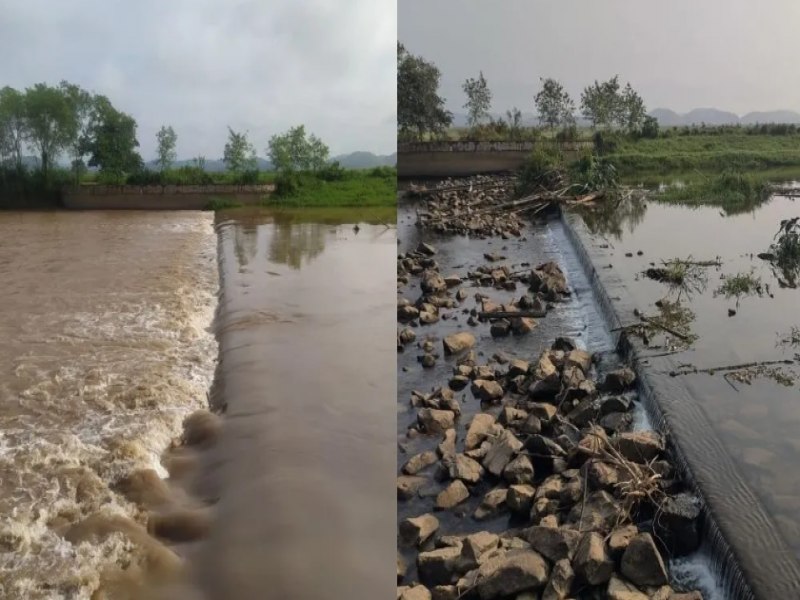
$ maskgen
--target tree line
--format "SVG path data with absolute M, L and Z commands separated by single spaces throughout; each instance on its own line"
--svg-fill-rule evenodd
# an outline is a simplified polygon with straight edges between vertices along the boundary
M 398 135 L 402 139 L 421 139 L 440 136 L 453 124 L 453 114 L 444 108 L 446 100 L 439 95 L 440 72 L 436 65 L 420 56 L 414 56 L 398 41 L 397 52 Z M 631 134 L 654 138 L 658 133 L 658 122 L 647 114 L 644 101 L 628 82 L 623 88 L 616 74 L 606 82 L 597 81 L 583 89 L 580 98 L 580 113 L 597 130 L 620 130 Z M 480 72 L 477 78 L 467 78 L 462 86 L 466 99 L 467 123 L 472 132 L 484 127 L 507 133 L 512 140 L 522 132 L 522 112 L 517 106 L 507 110 L 504 118 L 495 119 L 490 116 L 492 93 L 484 74 Z M 559 129 L 562 136 L 571 137 L 576 135 L 576 104 L 560 82 L 552 78 L 540 78 L 540 89 L 532 99 L 540 124 L 552 131 Z
M 65 80 L 54 86 L 41 82 L 21 91 L 8 86 L 0 88 L 0 170 L 5 184 L 10 173 L 18 180 L 27 174 L 25 157 L 34 153 L 38 160 L 38 175 L 46 187 L 51 181 L 55 165 L 60 157 L 67 156 L 70 162 L 70 172 L 73 182 L 78 183 L 90 167 L 98 169 L 100 181 L 123 183 L 127 181 L 158 182 L 176 163 L 177 134 L 172 126 L 164 125 L 156 134 L 157 150 L 156 171 L 149 170 L 138 152 L 137 123 L 132 116 L 117 109 L 105 95 L 92 93 Z M 285 175 L 301 171 L 319 171 L 329 164 L 329 147 L 313 134 L 307 134 L 304 125 L 299 125 L 282 134 L 272 136 L 268 141 L 266 151 L 274 169 Z M 233 180 L 242 183 L 254 183 L 259 179 L 255 146 L 249 141 L 247 132 L 236 131 L 228 127 L 228 138 L 223 151 L 223 160 Z M 204 173 L 205 157 L 196 157 L 194 166 L 184 170 Z

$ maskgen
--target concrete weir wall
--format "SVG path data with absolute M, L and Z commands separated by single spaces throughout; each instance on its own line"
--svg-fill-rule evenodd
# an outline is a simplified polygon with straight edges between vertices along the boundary
M 670 357 L 642 359 L 642 349 L 628 336 L 618 332 L 618 349 L 630 362 L 638 376 L 639 398 L 655 426 L 670 437 L 672 451 L 684 478 L 703 500 L 703 539 L 726 597 L 732 600 L 764 600 L 776 598 L 800 598 L 800 567 L 776 526 L 753 491 L 741 475 L 725 447 L 713 429 L 698 402 L 681 380 L 667 375 L 677 367 Z M 597 270 L 595 264 L 609 264 L 609 256 L 592 244 L 590 233 L 579 216 L 561 213 L 567 234 L 592 285 L 592 290 L 611 329 L 619 331 L 624 323 L 632 322 L 634 310 L 623 282 L 610 270 Z
M 484 173 L 511 171 L 518 169 L 534 149 L 549 146 L 555 146 L 556 142 L 548 140 L 522 142 L 415 142 L 398 144 L 398 157 L 397 161 L 398 177 L 407 179 L 424 178 L 460 177 Z M 591 148 L 591 141 L 560 144 L 561 150 L 567 153 L 576 153 L 585 148 Z
M 257 205 L 272 193 L 275 188 L 274 184 L 263 184 L 259 185 L 157 185 L 147 186 L 125 185 L 90 185 L 65 188 L 62 192 L 62 202 L 67 209 L 84 210 L 141 209 L 150 210 L 201 210 L 207 207 L 208 203 L 216 199 L 234 202 L 244 205 Z

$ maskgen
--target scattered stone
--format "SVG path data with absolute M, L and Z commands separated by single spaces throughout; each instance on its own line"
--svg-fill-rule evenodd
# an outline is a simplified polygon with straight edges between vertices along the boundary
M 460 560 L 461 550 L 461 546 L 445 546 L 445 547 L 419 553 L 417 560 L 417 566 L 420 580 L 427 585 L 445 585 L 453 583 L 457 579 Z
M 413 518 L 408 518 L 402 521 L 399 526 L 399 531 L 401 539 L 405 544 L 412 545 L 421 545 L 435 533 L 439 527 L 439 520 L 433 515 L 429 513 Z
M 505 554 L 491 559 L 482 564 L 479 569 L 477 587 L 478 594 L 481 600 L 491 600 L 504 598 L 529 590 L 542 588 L 546 585 L 549 573 L 547 563 L 538 553 L 532 550 L 512 550 Z
M 656 458 L 659 454 L 663 452 L 665 447 L 663 439 L 661 435 L 653 431 L 646 431 L 625 432 L 618 435 L 612 442 L 613 446 L 627 459 L 633 462 L 640 463 L 646 463 Z
M 510 430 L 504 430 L 498 439 L 494 440 L 491 448 L 485 457 L 482 464 L 489 472 L 498 477 L 501 475 L 506 466 L 512 459 L 522 448 L 522 444 Z
M 623 554 L 621 562 L 621 573 L 629 580 L 637 585 L 644 586 L 648 585 L 655 586 L 664 585 L 668 583 L 667 571 L 662 558 L 649 533 L 640 533 L 631 539 Z
M 468 332 L 460 332 L 446 336 L 443 340 L 443 344 L 445 353 L 447 355 L 457 354 L 473 347 L 476 341 L 474 335 Z
M 484 470 L 478 462 L 471 458 L 463 454 L 456 454 L 454 460 L 450 461 L 449 468 L 449 474 L 452 479 L 459 479 L 468 483 L 474 484 L 480 481 L 484 474 Z
M 490 491 L 485 495 L 480 504 L 472 516 L 477 520 L 485 520 L 493 517 L 499 514 L 502 510 L 506 508 L 506 502 L 508 490 L 504 488 L 499 488 Z
M 436 361 L 436 357 L 431 354 L 424 354 L 421 359 L 421 363 L 424 368 L 431 368 L 435 366 Z
M 606 549 L 603 537 L 594 531 L 583 535 L 576 549 L 573 563 L 576 574 L 580 575 L 589 585 L 599 585 L 609 580 L 614 570 L 614 563 Z
M 455 412 L 448 410 L 441 410 L 426 408 L 422 408 L 418 414 L 418 421 L 422 428 L 426 433 L 433 434 L 442 433 L 448 429 L 454 428 L 455 422 Z
M 529 515 L 534 499 L 535 489 L 532 485 L 524 484 L 516 484 L 509 487 L 507 496 L 506 503 L 511 511 L 520 514 Z
M 620 557 L 631 541 L 638 533 L 638 528 L 634 525 L 631 524 L 614 529 L 611 533 L 608 542 L 609 549 L 614 557 L 616 558 Z
M 459 600 L 459 588 L 455 585 L 444 585 L 440 586 L 436 586 L 431 589 L 431 594 L 432 600 Z
M 398 334 L 398 339 L 402 345 L 407 345 L 415 341 L 416 337 L 414 330 L 408 327 L 404 327 Z
M 479 447 L 484 440 L 489 436 L 495 423 L 495 417 L 488 413 L 478 413 L 473 417 L 467 432 L 464 445 L 466 450 L 471 450 Z
M 416 249 L 416 252 L 422 254 L 429 256 L 435 255 L 437 251 L 432 245 L 422 242 L 420 242 Z
M 408 587 L 403 590 L 401 594 L 400 590 L 403 588 L 398 588 L 398 600 L 431 600 L 432 598 L 430 591 L 424 586 L 419 584 L 412 587 Z
M 534 526 L 528 529 L 527 539 L 533 549 L 537 551 L 552 562 L 556 562 L 562 559 L 572 559 L 581 536 L 577 530 L 566 527 L 560 527 Z
M 658 537 L 667 548 L 672 556 L 683 556 L 692 552 L 698 548 L 700 543 L 700 536 L 698 522 L 701 510 L 701 503 L 698 497 L 685 493 L 681 493 L 667 498 L 662 502 L 659 512 L 659 517 L 656 522 L 656 530 Z
M 449 380 L 448 385 L 452 390 L 457 391 L 461 391 L 468 386 L 470 382 L 470 378 L 462 375 L 455 375 Z
M 569 596 L 575 575 L 569 559 L 562 559 L 555 563 L 552 570 L 549 581 L 542 594 L 541 600 L 564 600 Z
M 481 401 L 488 402 L 501 399 L 503 397 L 504 393 L 503 387 L 495 381 L 480 379 L 476 379 L 472 384 L 471 391 L 474 396 Z
M 524 455 L 519 455 L 508 463 L 503 470 L 502 474 L 504 479 L 510 484 L 524 484 L 533 482 L 534 473 L 534 469 L 533 465 L 528 457 Z
M 492 337 L 503 337 L 508 336 L 511 330 L 511 322 L 506 319 L 501 319 L 493 322 L 490 328 L 490 333 Z
M 584 374 L 588 374 L 592 363 L 592 355 L 586 351 L 578 349 L 573 349 L 568 354 L 565 361 L 565 367 L 575 366 L 579 367 Z
M 524 335 L 530 333 L 537 326 L 537 322 L 533 318 L 527 317 L 513 317 L 510 323 L 512 332 L 516 335 Z
M 609 581 L 607 592 L 607 598 L 610 600 L 648 600 L 648 595 L 641 592 L 632 584 L 614 575 Z
M 620 393 L 632 387 L 636 379 L 635 374 L 631 368 L 624 367 L 608 373 L 599 389 L 603 391 L 611 393 Z
M 437 509 L 448 509 L 452 508 L 465 500 L 469 497 L 469 491 L 461 480 L 454 480 L 441 492 L 436 497 L 435 505 Z
M 431 451 L 426 451 L 412 456 L 403 466 L 401 471 L 407 475 L 414 475 L 433 464 L 437 462 L 437 456 L 435 452 Z
M 444 438 L 437 447 L 438 454 L 442 459 L 454 456 L 456 452 L 456 430 L 453 428 L 444 431 Z
M 414 496 L 421 487 L 426 484 L 428 480 L 424 477 L 402 475 L 397 477 L 397 496 L 398 500 L 407 500 Z

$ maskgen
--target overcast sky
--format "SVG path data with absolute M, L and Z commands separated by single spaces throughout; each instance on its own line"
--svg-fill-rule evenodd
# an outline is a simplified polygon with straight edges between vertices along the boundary
M 538 90 L 540 77 L 554 77 L 562 82 L 578 104 L 580 92 L 587 84 L 619 74 L 622 81 L 629 81 L 643 97 L 649 109 L 663 107 L 683 112 L 699 107 L 713 107 L 741 114 L 751 111 L 781 109 L 800 110 L 800 45 L 800 3 L 796 0 L 670 0 L 664 3 L 653 0 L 502 0 L 399 0 L 398 35 L 409 51 L 434 61 L 442 72 L 442 92 L 451 110 L 463 112 L 462 82 L 482 70 L 494 94 L 493 111 L 501 113 L 515 105 L 525 112 L 534 112 L 533 96 Z
M 154 158 L 156 130 L 163 124 L 172 124 L 178 135 L 178 158 L 221 157 L 229 126 L 247 131 L 262 157 L 270 136 L 302 123 L 329 145 L 333 154 L 364 150 L 384 154 L 396 149 L 396 0 L 12 0 L 0 0 L 0 84 L 21 89 L 41 81 L 56 85 L 62 78 L 109 97 L 116 107 L 133 115 L 139 124 L 138 135 L 144 159 Z

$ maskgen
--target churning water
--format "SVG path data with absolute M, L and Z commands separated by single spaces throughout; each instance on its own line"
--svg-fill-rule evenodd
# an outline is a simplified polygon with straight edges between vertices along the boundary
M 149 557 L 143 559 L 140 547 L 111 524 L 125 522 L 129 531 L 143 532 L 144 513 L 113 490 L 118 479 L 136 469 L 151 468 L 164 475 L 158 457 L 180 430 L 181 420 L 194 409 L 204 407 L 217 356 L 216 340 L 210 331 L 217 291 L 216 238 L 211 214 L 190 212 L 0 213 L 0 597 L 29 599 L 104 598 L 97 590 L 118 584 L 121 570 L 145 569 L 158 542 L 151 540 Z M 170 549 L 161 547 L 161 560 L 169 563 L 175 557 Z

